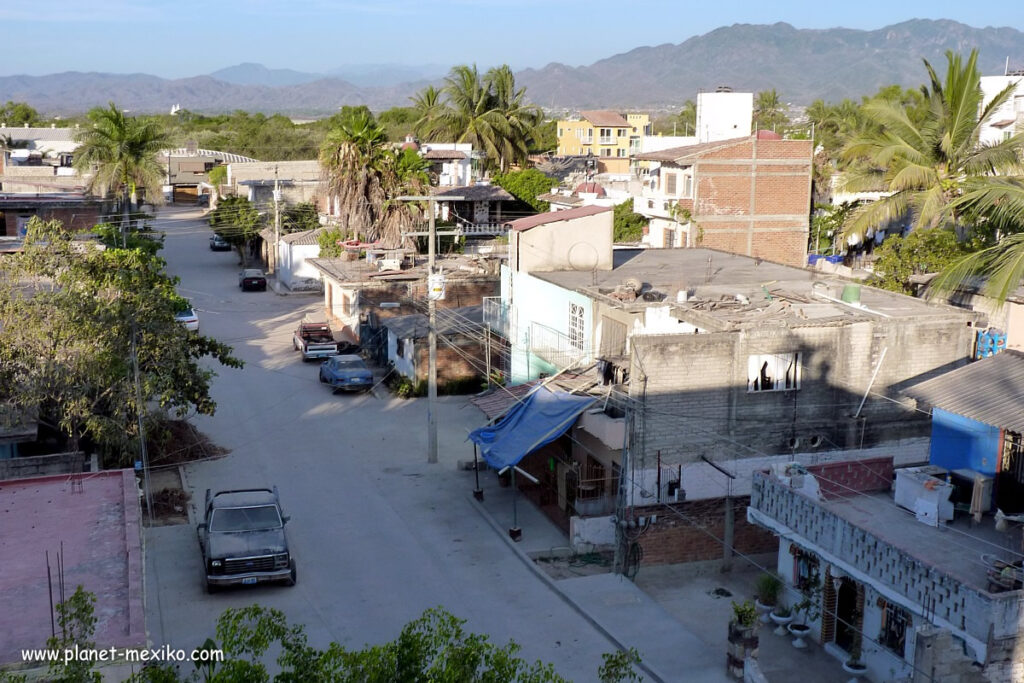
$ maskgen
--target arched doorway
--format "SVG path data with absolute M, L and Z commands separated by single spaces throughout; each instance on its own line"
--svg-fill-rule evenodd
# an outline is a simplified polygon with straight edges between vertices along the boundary
M 856 582 L 844 577 L 840 581 L 836 596 L 836 611 L 835 644 L 847 652 L 852 652 L 857 641 L 858 627 L 860 616 L 858 612 L 858 588 Z

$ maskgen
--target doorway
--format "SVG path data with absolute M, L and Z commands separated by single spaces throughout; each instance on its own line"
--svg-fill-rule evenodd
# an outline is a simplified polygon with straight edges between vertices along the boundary
M 1004 432 L 1003 446 L 999 470 L 996 476 L 996 507 L 1005 513 L 1014 514 L 1024 512 L 1024 439 L 1021 434 L 1008 430 Z
M 855 582 L 847 578 L 841 578 L 836 597 L 836 617 L 835 644 L 847 652 L 852 651 L 856 641 L 858 619 L 857 608 L 857 587 Z

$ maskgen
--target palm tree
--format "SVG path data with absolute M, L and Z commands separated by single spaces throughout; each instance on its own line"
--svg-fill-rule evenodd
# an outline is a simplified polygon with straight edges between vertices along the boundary
M 696 135 L 696 103 L 692 100 L 686 100 L 682 106 L 680 111 L 677 116 L 677 121 L 680 133 L 685 136 L 690 135 Z
M 431 84 L 411 98 L 416 117 L 413 127 L 414 132 L 421 138 L 428 141 L 436 140 L 439 134 L 443 134 L 442 117 L 445 110 L 445 106 L 442 100 L 442 92 Z
M 423 193 L 427 183 L 422 159 L 411 160 L 408 154 L 398 154 L 388 145 L 385 131 L 366 112 L 355 112 L 329 133 L 321 148 L 320 161 L 327 183 L 328 191 L 337 203 L 342 230 L 365 235 L 370 241 L 379 241 L 385 246 L 397 246 L 402 243 L 401 233 L 416 223 L 422 213 L 417 205 L 396 200 L 401 195 Z
M 87 186 L 91 192 L 104 196 L 111 194 L 120 195 L 123 217 L 121 232 L 125 235 L 130 218 L 131 204 L 137 200 L 140 190 L 144 190 L 148 199 L 157 204 L 162 198 L 161 188 L 165 171 L 156 158 L 157 153 L 167 145 L 167 135 L 156 120 L 128 117 L 110 101 L 108 109 L 96 108 L 87 113 L 93 127 L 83 129 L 78 135 L 79 146 L 75 153 L 74 164 L 81 174 L 94 172 Z
M 1020 179 L 1006 175 L 1020 171 L 1020 156 L 1024 148 L 1024 136 L 1018 135 L 992 145 L 979 144 L 980 128 L 1012 93 L 1012 86 L 997 94 L 983 109 L 976 49 L 966 60 L 947 50 L 948 66 L 944 82 L 926 60 L 930 84 L 921 88 L 928 106 L 925 114 L 915 117 L 910 105 L 883 99 L 872 99 L 862 107 L 869 124 L 843 151 L 844 159 L 857 162 L 847 174 L 845 187 L 850 190 L 883 190 L 890 194 L 877 201 L 864 205 L 852 214 L 843 231 L 847 234 L 858 234 L 896 222 L 912 221 L 913 228 L 954 228 L 961 239 L 972 229 L 989 226 L 1006 228 L 1023 224 L 1013 210 L 1021 204 L 1009 201 L 1020 189 Z
M 757 92 L 754 102 L 754 122 L 757 129 L 773 130 L 784 126 L 788 123 L 788 119 L 783 110 L 783 106 L 778 92 L 774 89 Z
M 537 106 L 525 104 L 525 88 L 516 88 L 515 77 L 508 64 L 488 70 L 484 80 L 492 94 L 495 109 L 503 116 L 508 125 L 508 133 L 502 142 L 499 160 L 499 167 L 502 173 L 506 171 L 510 162 L 524 164 L 528 156 L 528 146 L 543 118 L 543 113 Z

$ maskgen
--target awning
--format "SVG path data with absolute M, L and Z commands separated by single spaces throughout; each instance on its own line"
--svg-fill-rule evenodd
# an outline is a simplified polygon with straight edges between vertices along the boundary
M 514 407 L 495 425 L 482 427 L 471 432 L 468 438 L 479 446 L 480 452 L 485 461 L 493 467 L 500 469 L 517 464 L 529 453 L 561 436 L 596 399 L 590 396 L 576 395 L 560 391 L 552 391 L 546 387 L 540 386 Z

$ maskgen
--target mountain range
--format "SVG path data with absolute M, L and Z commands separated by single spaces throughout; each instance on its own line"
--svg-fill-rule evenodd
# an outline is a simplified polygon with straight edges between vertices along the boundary
M 582 67 L 556 63 L 516 72 L 531 101 L 551 110 L 590 108 L 650 109 L 677 106 L 700 91 L 727 85 L 744 92 L 775 88 L 784 101 L 803 105 L 819 98 L 830 101 L 873 93 L 880 87 L 894 83 L 914 88 L 926 79 L 922 59 L 928 59 L 943 74 L 946 50 L 965 53 L 977 47 L 982 74 L 1002 74 L 1007 63 L 1024 65 L 1024 33 L 1012 28 L 975 28 L 954 21 L 917 19 L 869 31 L 848 29 L 798 29 L 782 22 L 771 25 L 735 24 L 673 44 L 637 48 Z M 409 97 L 429 82 L 437 83 L 446 68 L 438 66 L 367 65 L 343 67 L 318 74 L 246 63 L 191 78 L 165 79 L 150 75 L 69 72 L 40 76 L 0 76 L 0 101 L 23 101 L 45 114 L 73 114 L 114 101 L 123 108 L 140 112 L 166 112 L 175 104 L 196 112 L 213 113 L 236 110 L 304 116 L 331 114 L 344 105 L 364 104 L 375 110 L 409 104 Z

